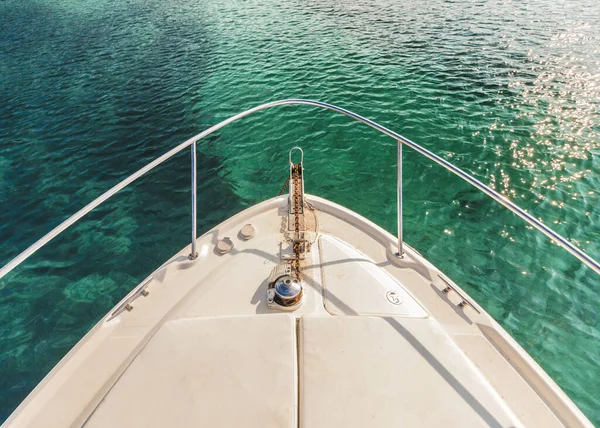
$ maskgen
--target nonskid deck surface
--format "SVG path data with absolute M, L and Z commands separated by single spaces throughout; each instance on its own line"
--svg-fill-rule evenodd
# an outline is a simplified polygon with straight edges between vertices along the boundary
M 271 308 L 267 300 L 271 270 L 290 256 L 286 241 L 289 230 L 287 195 L 253 206 L 210 231 L 198 240 L 198 260 L 188 260 L 189 248 L 182 250 L 135 290 L 76 346 L 36 389 L 8 421 L 5 426 L 234 426 L 257 427 L 472 426 L 586 426 L 588 421 L 547 375 L 477 304 L 419 254 L 409 249 L 402 260 L 395 256 L 392 236 L 349 210 L 314 196 L 306 196 L 314 207 L 303 219 L 310 247 L 302 259 L 304 291 L 302 304 L 290 313 Z M 252 236 L 241 230 L 250 223 Z

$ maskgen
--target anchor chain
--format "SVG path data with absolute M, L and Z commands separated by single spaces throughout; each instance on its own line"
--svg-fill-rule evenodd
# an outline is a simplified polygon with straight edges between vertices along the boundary
M 290 179 L 290 177 L 288 176 L 278 195 L 279 196 L 283 195 L 289 183 Z
M 295 278 L 300 281 L 302 276 L 300 264 L 300 260 L 302 248 L 300 236 L 300 217 L 299 219 L 301 199 L 300 178 L 300 164 L 294 164 L 292 168 L 292 179 L 294 183 L 294 192 L 293 196 L 294 210 L 294 231 L 295 233 L 293 243 L 293 248 L 294 258 L 292 262 L 292 268 Z

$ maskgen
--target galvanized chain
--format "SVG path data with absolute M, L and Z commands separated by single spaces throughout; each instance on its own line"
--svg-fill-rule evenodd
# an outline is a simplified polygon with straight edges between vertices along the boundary
M 302 248 L 301 249 L 300 230 L 300 217 L 299 219 L 301 199 L 300 178 L 300 164 L 294 164 L 292 170 L 292 177 L 294 185 L 294 192 L 293 197 L 294 201 L 294 230 L 295 234 L 293 244 L 294 259 L 292 263 L 292 269 L 297 280 L 301 280 L 301 275 L 300 259 Z

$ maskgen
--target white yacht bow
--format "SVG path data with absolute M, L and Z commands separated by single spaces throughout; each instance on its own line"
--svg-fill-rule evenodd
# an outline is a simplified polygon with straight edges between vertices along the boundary
M 401 239 L 401 160 L 399 156 L 399 237 L 394 237 L 362 216 L 327 200 L 304 193 L 304 161 L 290 152 L 289 193 L 252 206 L 197 238 L 195 227 L 195 177 L 193 173 L 192 243 L 162 265 L 112 309 L 54 368 L 5 423 L 4 427 L 43 426 L 235 427 L 299 427 L 494 426 L 591 426 L 590 422 L 533 359 L 466 293 Z M 106 193 L 49 234 L 0 271 L 0 278 L 46 243 L 113 194 L 189 145 L 195 172 L 195 143 L 202 137 L 244 116 L 247 112 L 226 121 L 185 142 Z M 597 272 L 598 263 L 525 212 L 521 217 L 551 237 Z M 518 207 L 452 165 L 456 172 L 514 211 Z M 406 145 L 405 138 L 349 111 L 326 105 L 379 129 Z M 447 167 L 447 162 L 406 139 L 437 162 Z M 267 106 L 291 103 L 324 105 L 304 100 L 288 100 Z

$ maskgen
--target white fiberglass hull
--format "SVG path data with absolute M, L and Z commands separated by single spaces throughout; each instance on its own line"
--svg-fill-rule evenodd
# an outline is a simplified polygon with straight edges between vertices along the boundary
M 395 237 L 355 213 L 314 195 L 306 198 L 314 208 L 303 217 L 311 246 L 302 259 L 304 290 L 301 306 L 286 312 L 272 308 L 267 301 L 270 272 L 288 256 L 288 196 L 283 196 L 263 202 L 236 215 L 197 239 L 198 259 L 189 261 L 190 248 L 185 248 L 153 273 L 97 324 L 39 385 L 6 422 L 4 426 L 211 426 L 279 427 L 448 426 L 592 426 L 555 383 L 503 329 L 461 289 L 410 247 L 403 258 L 395 257 Z M 243 237 L 242 228 L 250 223 L 254 234 Z

